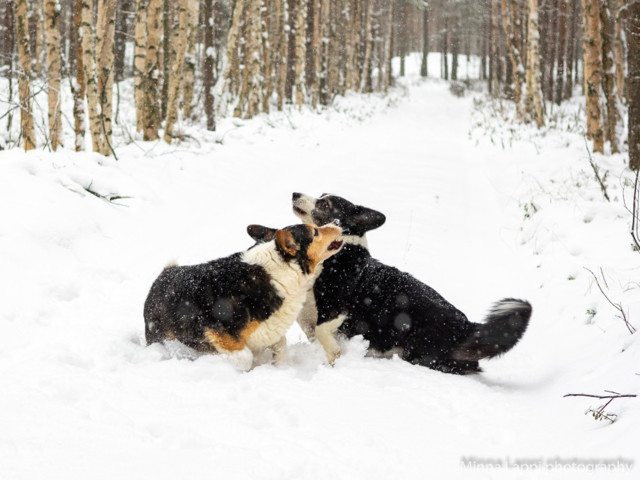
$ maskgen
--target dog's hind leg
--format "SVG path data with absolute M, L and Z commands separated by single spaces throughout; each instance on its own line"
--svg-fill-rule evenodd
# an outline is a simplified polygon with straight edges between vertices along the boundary
M 315 333 L 317 338 L 324 350 L 329 362 L 332 366 L 340 355 L 340 348 L 335 337 L 335 333 L 342 324 L 346 318 L 346 315 L 339 315 L 337 318 L 320 324 L 316 327 Z

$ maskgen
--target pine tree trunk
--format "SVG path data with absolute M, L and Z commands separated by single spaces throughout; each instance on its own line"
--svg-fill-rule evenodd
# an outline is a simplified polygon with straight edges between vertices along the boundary
M 215 0 L 204 0 L 203 5 L 204 33 L 204 58 L 202 64 L 203 88 L 204 86 L 204 107 L 206 119 L 207 130 L 214 132 L 216 128 L 214 112 L 214 98 L 213 94 L 214 80 L 214 21 L 215 22 L 213 5 Z
M 31 95 L 30 91 L 31 75 L 31 68 L 30 45 L 28 23 L 28 15 L 27 0 L 16 0 L 14 6 L 15 10 L 14 13 L 16 29 L 16 36 L 18 48 L 19 74 L 19 89 L 21 120 L 21 125 L 20 134 L 23 140 L 24 147 L 25 151 L 31 150 L 35 148 L 35 142 L 34 127 L 31 104 Z
M 527 82 L 526 111 L 531 114 L 535 120 L 538 127 L 544 126 L 544 110 L 542 93 L 540 81 L 541 77 L 540 65 L 538 18 L 538 0 L 528 0 L 529 9 L 528 16 L 528 38 L 527 69 L 526 76 Z
M 178 120 L 178 106 L 183 79 L 183 75 L 187 43 L 189 16 L 189 0 L 178 0 L 175 4 L 175 13 L 178 27 L 173 29 L 170 42 L 171 55 L 172 63 L 169 70 L 168 87 L 167 110 L 165 119 L 164 140 L 170 144 L 173 137 L 173 133 L 174 127 Z
M 134 32 L 134 99 L 136 114 L 136 130 L 140 132 L 143 130 L 144 118 L 143 109 L 145 94 L 143 89 L 146 48 L 147 14 L 147 10 L 149 6 L 149 0 L 136 0 L 136 18 Z
M 600 91 L 602 66 L 601 61 L 601 41 L 599 11 L 598 0 L 582 0 L 583 12 L 583 24 L 584 28 L 583 37 L 584 76 L 586 91 L 587 134 L 593 141 L 593 150 L 600 153 L 604 153 L 604 143 L 599 96 Z
M 158 83 L 160 74 L 159 67 L 159 55 L 160 39 L 162 32 L 162 16 L 163 0 L 149 0 L 147 12 L 147 36 L 144 68 L 142 82 L 143 96 L 143 139 L 147 141 L 159 139 L 158 132 L 160 120 L 160 113 L 158 99 Z
M 306 37 L 306 18 L 307 4 L 306 0 L 298 0 L 298 4 L 296 13 L 295 36 L 296 49 L 295 80 L 295 103 L 300 108 L 304 102 L 305 96 L 305 67 L 306 51 L 305 47 Z
M 61 64 L 60 53 L 60 39 L 59 22 L 60 6 L 57 0 L 43 0 L 43 9 L 45 21 L 45 38 L 46 62 L 48 89 L 48 108 L 49 142 L 52 150 L 56 151 L 61 142 L 60 84 L 61 84 L 60 71 Z
M 429 6 L 425 4 L 423 7 L 422 30 L 423 37 L 422 40 L 422 53 L 421 68 L 420 73 L 422 77 L 428 77 L 428 64 L 429 42 Z
M 188 0 L 187 42 L 187 49 L 184 61 L 184 78 L 183 101 L 183 114 L 185 118 L 190 118 L 192 114 L 196 69 L 196 42 L 198 26 L 199 10 L 199 0 Z
M 603 69 L 602 82 L 602 86 L 605 96 L 606 104 L 606 137 L 610 143 L 612 153 L 618 153 L 619 151 L 616 129 L 617 120 L 620 115 L 617 109 L 617 104 L 615 90 L 615 67 L 613 55 L 614 29 L 610 6 L 611 0 L 600 0 L 600 14 L 602 42 L 602 65 Z
M 173 59 L 171 55 L 171 41 L 172 33 L 177 29 L 177 25 L 175 21 L 174 8 L 174 0 L 164 0 L 162 28 L 162 47 L 159 58 L 160 72 L 162 72 L 160 82 L 161 93 L 160 94 L 160 118 L 166 117 L 167 111 L 168 90 L 169 86 L 170 68 L 173 63 Z
M 629 161 L 629 167 L 634 170 L 640 170 L 640 2 L 636 1 L 628 4 L 626 10 L 626 26 L 628 75 L 627 76 L 627 93 L 629 122 L 628 129 Z

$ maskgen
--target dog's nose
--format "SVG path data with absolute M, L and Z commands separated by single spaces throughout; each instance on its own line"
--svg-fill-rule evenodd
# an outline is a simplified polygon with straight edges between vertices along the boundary
M 301 193 L 295 192 L 292 195 L 292 200 L 295 201 L 299 199 L 302 195 Z

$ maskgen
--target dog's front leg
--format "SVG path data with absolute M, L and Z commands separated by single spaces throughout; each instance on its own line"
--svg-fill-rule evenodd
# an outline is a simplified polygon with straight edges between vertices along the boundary
M 346 318 L 346 315 L 339 315 L 337 318 L 317 325 L 315 331 L 316 337 L 322 346 L 329 362 L 332 366 L 341 353 L 339 346 L 336 339 L 335 334 Z
M 286 349 L 287 343 L 286 336 L 283 337 L 271 347 L 274 353 L 274 364 L 278 365 L 282 364 L 286 359 Z

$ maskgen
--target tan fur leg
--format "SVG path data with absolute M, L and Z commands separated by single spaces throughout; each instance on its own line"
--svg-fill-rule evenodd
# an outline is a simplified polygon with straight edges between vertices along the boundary
M 278 342 L 271 347 L 274 353 L 274 361 L 276 365 L 282 364 L 286 359 L 286 351 L 287 341 L 284 335 Z
M 328 322 L 323 323 L 317 326 L 315 331 L 317 339 L 323 347 L 329 363 L 333 365 L 341 353 L 340 348 L 335 337 L 335 333 L 347 317 L 344 315 L 340 315 L 340 316 Z

